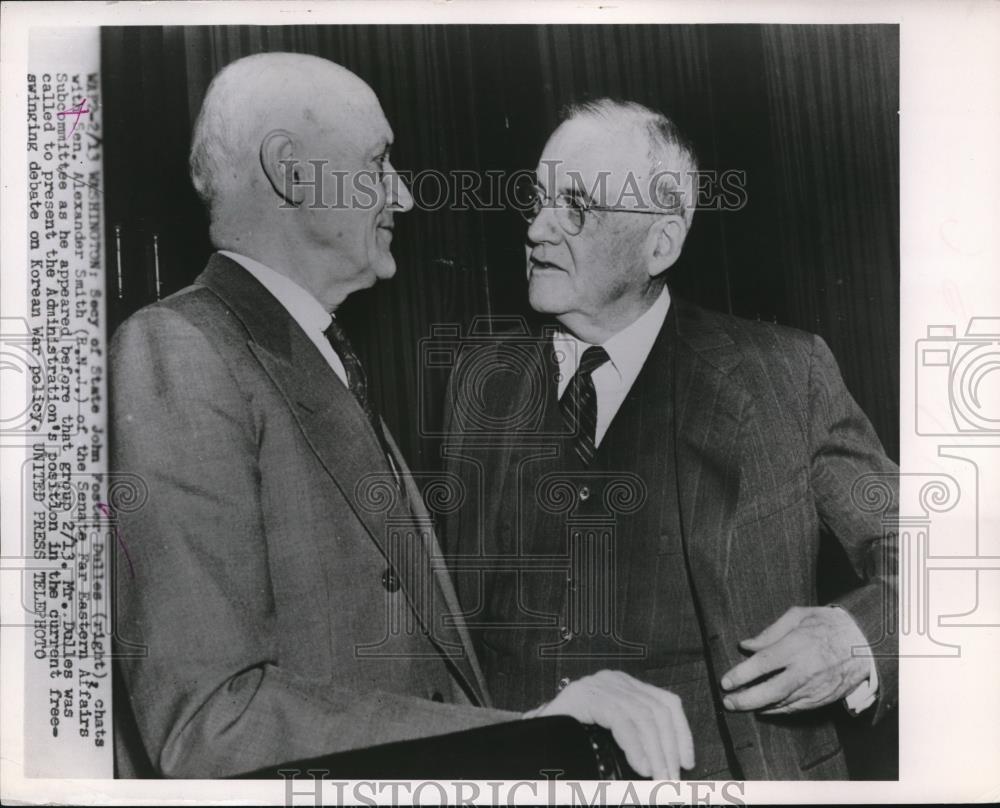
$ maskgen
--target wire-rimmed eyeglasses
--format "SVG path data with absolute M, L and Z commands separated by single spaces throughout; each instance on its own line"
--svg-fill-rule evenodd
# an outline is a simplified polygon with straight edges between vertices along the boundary
M 562 229 L 569 235 L 576 235 L 582 231 L 584 225 L 586 212 L 595 211 L 660 215 L 673 213 L 670 209 L 650 209 L 600 205 L 588 202 L 572 194 L 562 193 L 551 199 L 541 187 L 535 183 L 526 183 L 521 194 L 526 197 L 527 204 L 518 206 L 519 213 L 530 226 L 545 207 L 552 207 L 557 221 Z

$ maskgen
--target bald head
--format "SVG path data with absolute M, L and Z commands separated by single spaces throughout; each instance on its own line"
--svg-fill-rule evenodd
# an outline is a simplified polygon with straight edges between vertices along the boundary
M 228 65 L 214 79 L 208 89 L 194 129 L 190 159 L 191 176 L 195 188 L 212 212 L 234 192 L 243 192 L 252 175 L 247 169 L 259 162 L 261 144 L 270 132 L 280 130 L 289 132 L 304 151 L 313 139 L 336 134 L 339 119 L 358 114 L 382 114 L 377 99 L 367 84 L 346 68 L 316 56 L 287 53 L 265 53 L 242 58 Z
M 193 184 L 208 206 L 211 220 L 210 238 L 217 249 L 229 250 L 254 259 L 297 282 L 331 312 L 353 291 L 391 277 L 396 269 L 391 250 L 395 215 L 411 209 L 412 199 L 389 159 L 394 134 L 371 87 L 350 71 L 327 60 L 307 55 L 271 53 L 248 57 L 230 64 L 211 82 L 195 127 L 190 161 Z

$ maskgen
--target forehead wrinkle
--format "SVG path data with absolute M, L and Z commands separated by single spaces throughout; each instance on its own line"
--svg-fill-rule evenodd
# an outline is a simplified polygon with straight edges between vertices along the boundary
M 557 193 L 566 194 L 568 190 L 585 192 L 592 202 L 607 204 L 628 188 L 630 175 L 640 182 L 651 176 L 650 145 L 644 129 L 629 121 L 620 122 L 584 117 L 569 120 L 560 126 L 547 144 L 540 162 L 540 168 L 547 169 L 546 163 L 554 163 Z M 595 191 L 611 199 L 593 199 Z M 546 180 L 552 176 L 551 171 L 545 170 L 541 172 Z M 573 182 L 578 177 L 583 187 Z

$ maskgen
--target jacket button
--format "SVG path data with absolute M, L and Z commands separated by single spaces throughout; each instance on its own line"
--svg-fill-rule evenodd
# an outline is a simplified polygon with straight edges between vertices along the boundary
M 591 489 L 586 485 L 582 485 L 578 491 L 579 501 L 586 501 L 590 498 L 591 494 Z
M 399 590 L 400 586 L 400 581 L 398 577 L 392 569 L 388 567 L 382 576 L 382 583 L 384 587 L 388 592 L 393 593 Z
M 564 676 L 559 679 L 557 686 L 557 690 L 560 691 L 564 690 L 571 682 L 569 677 Z
M 431 696 L 431 700 L 435 702 L 444 703 L 444 698 L 443 694 L 439 691 L 434 691 Z
M 565 641 L 569 641 L 573 639 L 574 635 L 572 631 L 568 627 L 564 626 L 560 628 L 560 634 L 561 638 Z

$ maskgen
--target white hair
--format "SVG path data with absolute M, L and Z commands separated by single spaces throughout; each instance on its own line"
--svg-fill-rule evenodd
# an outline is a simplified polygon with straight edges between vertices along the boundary
M 689 228 L 697 203 L 698 169 L 697 159 L 693 146 L 671 119 L 661 113 L 636 102 L 605 97 L 571 104 L 563 108 L 560 118 L 564 122 L 581 117 L 602 119 L 625 129 L 636 128 L 643 132 L 649 144 L 650 175 L 657 178 L 655 185 L 650 189 L 654 204 L 661 205 L 667 210 L 681 216 Z

